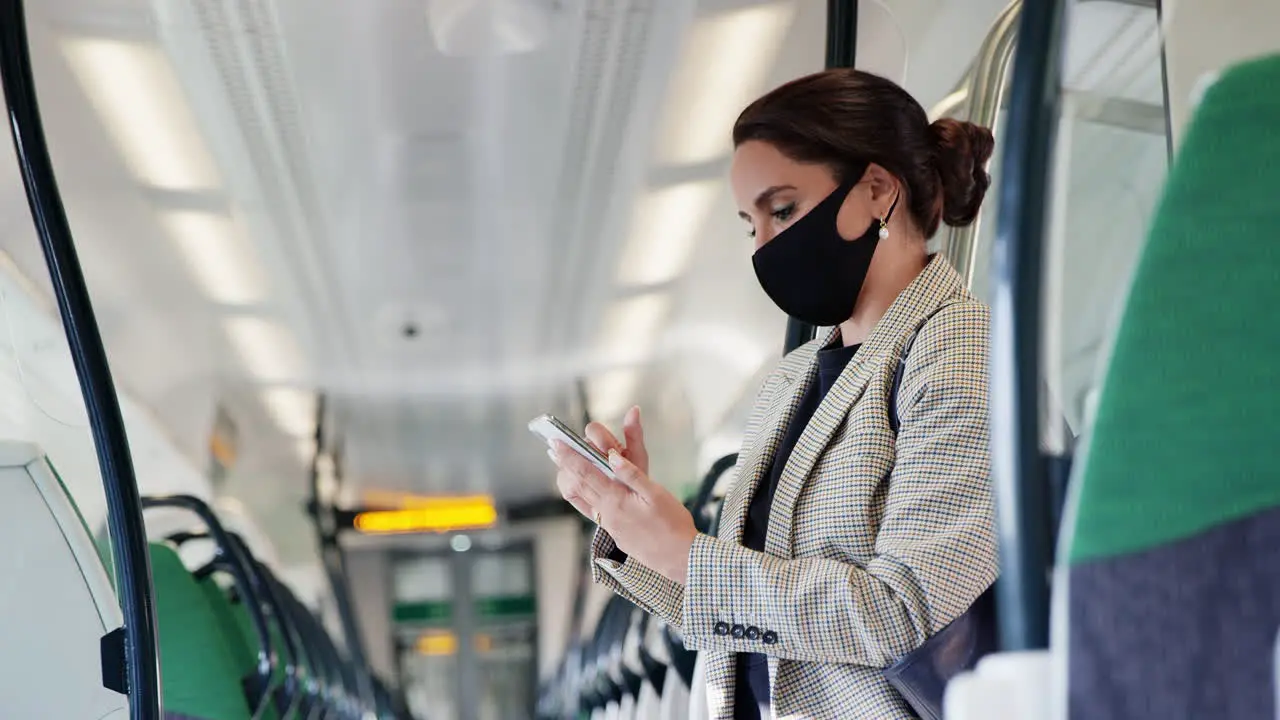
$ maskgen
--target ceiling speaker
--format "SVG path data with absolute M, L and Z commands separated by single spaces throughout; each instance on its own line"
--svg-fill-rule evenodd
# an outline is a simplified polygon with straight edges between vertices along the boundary
M 427 16 L 435 46 L 447 56 L 476 57 L 526 53 L 541 47 L 545 42 L 551 20 L 553 0 L 427 0 Z

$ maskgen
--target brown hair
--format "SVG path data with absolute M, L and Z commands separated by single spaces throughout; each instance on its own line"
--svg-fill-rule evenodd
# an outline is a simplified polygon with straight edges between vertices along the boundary
M 753 140 L 767 142 L 796 162 L 822 164 L 831 168 L 840 182 L 859 179 L 846 176 L 871 161 L 899 178 L 906 188 L 906 205 L 915 224 L 929 238 L 935 233 L 941 220 L 954 227 L 973 223 L 991 180 L 985 168 L 995 146 L 991 130 L 947 117 L 931 124 L 920 104 L 898 85 L 877 75 L 845 68 L 824 71 L 786 83 L 753 102 L 741 113 L 733 129 L 734 147 Z

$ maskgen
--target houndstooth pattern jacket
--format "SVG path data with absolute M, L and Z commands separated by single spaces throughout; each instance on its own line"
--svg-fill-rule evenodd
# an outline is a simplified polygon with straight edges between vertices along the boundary
M 750 498 L 766 472 L 807 387 L 816 380 L 816 352 L 834 339 L 834 332 L 789 354 L 765 381 L 749 421 L 738 466 L 738 479 L 724 502 L 719 538 L 699 534 L 690 552 L 687 584 L 679 585 L 631 559 L 622 564 L 608 558 L 615 542 L 601 529 L 592 540 L 592 577 L 681 630 L 686 646 L 705 652 L 709 713 L 716 720 L 733 718 L 734 653 L 759 652 L 768 655 L 773 714 L 776 718 L 913 719 L 914 714 L 883 677 L 881 671 L 966 610 L 995 579 L 998 573 L 993 495 L 989 474 L 988 374 L 989 310 L 968 292 L 948 262 L 938 255 L 894 302 L 817 409 L 791 453 L 777 486 L 763 554 L 742 547 L 742 530 Z M 896 439 L 888 424 L 887 396 L 904 342 L 919 327 L 897 398 L 901 423 Z

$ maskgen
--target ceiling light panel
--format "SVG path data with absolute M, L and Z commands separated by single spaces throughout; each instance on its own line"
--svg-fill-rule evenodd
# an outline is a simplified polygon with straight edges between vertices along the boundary
M 238 223 L 227 215 L 197 211 L 170 211 L 159 214 L 160 222 L 179 251 L 190 272 L 210 300 L 223 305 L 242 306 L 263 303 L 266 298 L 266 283 L 252 249 Z
M 604 365 L 628 364 L 641 362 L 656 353 L 657 345 L 672 303 L 669 294 L 658 292 L 651 292 L 618 300 L 605 314 L 604 325 L 600 334 L 600 362 Z
M 218 186 L 219 182 L 214 163 L 205 145 L 172 67 L 160 50 L 152 44 L 101 38 L 78 37 L 64 40 L 62 49 L 73 72 L 134 174 L 144 183 L 159 188 L 176 191 L 206 190 Z
M 281 382 L 299 380 L 304 374 L 304 364 L 301 352 L 293 338 L 286 330 L 271 321 L 255 316 L 235 316 L 224 319 L 224 325 L 228 338 L 241 361 L 253 377 L 262 382 Z
M 544 44 L 551 24 L 551 4 L 537 0 L 427 0 L 427 13 L 431 34 L 436 46 L 444 55 L 470 57 L 525 53 L 535 50 Z
M 638 401 L 637 394 L 639 389 L 640 373 L 639 368 L 621 368 L 603 372 L 589 378 L 587 382 L 587 397 L 591 417 L 598 421 L 610 422 L 622 416 L 633 405 Z
M 700 235 L 720 185 L 719 181 L 707 180 L 679 184 L 653 190 L 637 204 L 633 212 L 631 228 L 619 272 L 620 283 L 625 286 L 644 286 L 668 282 L 682 275 L 688 268 L 697 239 Z
M 274 424 L 286 435 L 299 439 L 299 452 L 303 448 L 302 443 L 311 442 L 313 447 L 314 440 L 308 437 L 314 435 L 316 415 L 316 402 L 313 394 L 300 389 L 287 387 L 267 388 L 261 395 L 265 407 Z
M 731 149 L 729 129 L 740 112 L 763 89 L 796 13 L 796 3 L 788 0 L 763 4 L 716 14 L 697 21 L 686 39 L 666 109 L 660 148 L 663 161 L 673 164 L 689 164 L 707 162 L 726 155 Z

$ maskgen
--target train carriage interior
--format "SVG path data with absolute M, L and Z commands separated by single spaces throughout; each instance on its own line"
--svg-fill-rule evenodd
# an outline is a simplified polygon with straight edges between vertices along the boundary
M 1278 576 L 1264 521 L 1280 502 L 1270 471 L 1276 381 L 1265 307 L 1280 285 L 1280 266 L 1265 237 L 1280 219 L 1280 3 L 1257 0 L 0 0 L 0 62 L 11 142 L 0 143 L 0 537 L 0 571 L 11 580 L 0 597 L 0 717 L 156 720 L 679 720 L 708 717 L 705 660 L 667 623 L 590 579 L 591 522 L 563 500 L 530 419 L 549 413 L 578 430 L 593 420 L 618 429 L 628 408 L 642 407 L 651 476 L 685 502 L 700 532 L 715 535 L 756 391 L 804 328 L 762 293 L 728 182 L 734 118 L 766 90 L 824 68 L 855 67 L 900 83 L 928 112 L 992 128 L 991 190 L 974 226 L 942 229 L 930 242 L 991 311 L 991 449 L 1002 567 L 997 586 L 1001 649 L 948 684 L 945 718 L 1280 717 L 1280 700 L 1251 705 L 1206 657 L 1250 656 L 1248 682 L 1280 685 Z

